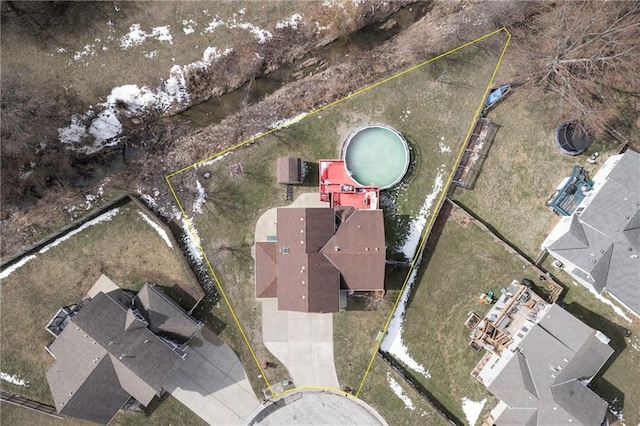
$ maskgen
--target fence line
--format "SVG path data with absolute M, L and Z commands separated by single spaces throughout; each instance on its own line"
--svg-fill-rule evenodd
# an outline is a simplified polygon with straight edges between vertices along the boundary
M 20 395 L 9 392 L 0 389 L 0 400 L 8 403 L 42 413 L 58 419 L 64 419 L 65 416 L 58 414 L 56 408 L 52 406 L 45 404 L 41 403 L 37 401 L 26 398 Z

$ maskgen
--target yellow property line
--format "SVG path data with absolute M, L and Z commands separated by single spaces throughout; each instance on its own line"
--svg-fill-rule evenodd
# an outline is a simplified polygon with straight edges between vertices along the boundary
M 171 183 L 171 178 L 250 143 L 262 137 L 289 126 L 303 119 L 340 103 L 389 81 L 404 75 L 421 67 L 499 33 L 504 31 L 507 35 L 507 39 L 475 115 L 466 136 L 465 141 L 468 139 L 481 112 L 484 103 L 498 70 L 510 41 L 511 35 L 506 28 L 502 27 L 480 37 L 384 79 L 307 113 L 302 114 L 272 129 L 253 136 L 242 142 L 165 176 L 165 180 L 176 202 L 191 235 L 196 245 L 202 254 L 206 264 L 223 298 L 229 309 L 236 324 L 267 387 L 274 397 L 280 397 L 298 390 L 309 389 L 326 390 L 343 392 L 341 389 L 323 386 L 301 386 L 275 394 L 265 374 L 250 342 L 246 335 L 234 310 L 204 250 L 191 220 L 186 213 Z M 420 243 L 413 259 L 408 273 L 383 330 L 383 337 L 387 333 L 389 325 L 411 274 L 417 265 L 417 261 L 426 241 L 426 237 L 434 222 L 436 215 L 434 214 L 423 232 Z M 373 353 L 361 382 L 355 395 L 356 399 L 360 394 L 383 339 L 380 339 Z M 437 206 L 440 206 L 452 180 L 455 170 L 454 166 L 448 177 L 442 192 L 438 200 Z M 454 164 L 458 164 L 465 148 L 463 143 Z

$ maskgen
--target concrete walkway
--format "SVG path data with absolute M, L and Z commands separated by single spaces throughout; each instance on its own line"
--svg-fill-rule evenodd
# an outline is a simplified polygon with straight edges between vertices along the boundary
M 306 313 L 287 311 L 278 311 L 277 306 L 277 299 L 262 299 L 262 321 L 263 341 L 270 352 L 280 360 L 288 369 L 296 386 L 315 386 L 332 387 L 338 389 L 339 385 L 335 369 L 333 347 L 333 314 Z
M 210 330 L 203 328 L 190 342 L 185 360 L 165 385 L 165 389 L 173 396 L 208 423 L 212 425 L 240 425 L 252 414 L 259 405 L 259 401 L 254 394 L 243 367 L 233 350 Z

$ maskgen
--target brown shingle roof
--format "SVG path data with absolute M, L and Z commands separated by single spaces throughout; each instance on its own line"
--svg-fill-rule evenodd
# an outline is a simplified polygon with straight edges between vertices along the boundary
M 255 271 L 256 289 L 256 298 L 277 297 L 277 267 L 276 263 L 277 253 L 277 249 L 276 242 L 257 242 L 255 247 L 256 265 Z
M 321 251 L 336 267 L 341 273 L 344 285 L 348 290 L 367 291 L 384 289 L 385 257 L 385 246 L 382 210 L 357 210 L 350 207 L 341 212 L 341 217 L 345 218 L 343 222 L 339 223 L 337 231 Z
M 302 183 L 302 162 L 300 158 L 292 157 L 279 157 L 277 160 L 277 182 L 283 184 L 297 184 Z
M 308 312 L 336 312 L 339 307 L 339 293 L 341 277 L 345 287 L 351 290 L 373 290 L 384 289 L 385 250 L 383 217 L 381 210 L 359 210 L 341 207 L 336 209 L 328 208 L 280 208 L 277 213 L 276 276 L 269 282 L 272 271 L 269 256 L 265 249 L 269 243 L 256 242 L 256 297 L 278 297 L 278 309 Z M 267 295 L 264 291 L 272 281 L 277 288 L 276 295 Z

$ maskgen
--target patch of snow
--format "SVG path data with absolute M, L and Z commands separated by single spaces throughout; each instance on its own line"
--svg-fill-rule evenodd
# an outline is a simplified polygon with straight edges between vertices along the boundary
M 28 387 L 29 383 L 24 380 L 19 378 L 20 377 L 15 376 L 2 372 L 0 374 L 0 379 L 14 384 L 20 386 Z
M 147 58 L 152 59 L 156 58 L 159 52 L 158 50 L 152 50 L 154 51 L 147 52 L 143 55 Z
M 36 258 L 36 256 L 34 255 L 30 255 L 24 257 L 9 267 L 0 272 L 0 279 L 4 279 L 6 278 L 12 273 L 16 270 L 23 266 L 28 262 Z
M 216 16 L 213 17 L 213 19 L 207 26 L 204 30 L 204 33 L 212 33 L 215 29 L 224 24 L 224 23 L 220 17 L 216 15 Z
M 330 23 L 328 26 L 324 26 L 320 24 L 320 23 L 316 21 L 315 23 L 316 29 L 316 34 L 318 34 L 326 30 L 330 27 Z
M 149 37 L 155 38 L 157 40 L 163 42 L 168 42 L 171 46 L 173 43 L 173 38 L 170 32 L 170 25 L 155 27 L 152 28 L 151 33 L 147 33 L 142 29 L 140 24 L 134 24 L 129 27 L 129 32 L 120 38 L 120 45 L 122 49 L 126 50 L 132 47 L 141 45 Z
M 469 425 L 474 426 L 476 423 L 487 400 L 486 398 L 481 401 L 477 402 L 471 400 L 463 396 L 462 401 L 462 408 L 466 418 Z
M 192 209 L 194 213 L 202 213 L 202 206 L 206 201 L 206 193 L 204 188 L 198 180 L 196 180 L 196 197 L 194 201 Z
M 106 212 L 99 216 L 85 223 L 79 227 L 60 237 L 51 243 L 42 248 L 39 252 L 39 254 L 44 253 L 75 235 L 96 224 L 106 221 L 110 221 L 113 217 L 119 213 L 119 208 L 115 208 Z
M 104 187 L 105 186 L 101 185 L 98 188 L 97 195 L 89 194 L 85 195 L 85 210 L 89 210 L 92 206 L 94 201 L 98 200 L 104 193 Z
M 159 41 L 165 41 L 169 43 L 171 46 L 173 43 L 173 38 L 170 33 L 170 26 L 168 25 L 164 25 L 166 26 L 161 26 L 152 28 L 152 37 L 156 38 Z
M 98 114 L 98 115 L 92 122 L 88 130 L 88 131 L 94 138 L 97 145 L 109 146 L 105 142 L 119 135 L 123 128 L 113 108 L 109 108 Z
M 231 150 L 221 155 L 219 155 L 211 159 L 202 162 L 195 165 L 193 168 L 197 170 L 198 168 L 211 165 L 218 161 L 222 160 L 222 159 L 231 154 Z
M 451 152 L 451 148 L 443 143 L 441 140 L 439 143 L 440 152 L 443 153 L 449 153 Z
M 241 23 L 236 23 L 228 25 L 229 29 L 238 28 L 247 30 L 254 35 L 257 40 L 259 44 L 263 44 L 272 39 L 273 36 L 272 33 L 265 29 L 259 27 L 250 23 L 243 22 Z
M 195 31 L 194 26 L 196 26 L 196 22 L 190 19 L 188 20 L 182 20 L 183 30 L 184 33 L 188 35 L 189 34 L 193 33 Z
M 417 216 L 413 218 L 409 224 L 409 231 L 401 250 L 409 261 L 413 259 L 420 242 L 424 230 L 427 223 L 427 219 L 431 213 L 431 209 L 435 200 L 442 190 L 444 186 L 444 165 L 442 165 L 435 178 L 432 190 L 426 197 L 424 203 Z
M 406 394 L 400 384 L 392 377 L 391 373 L 387 372 L 387 380 L 389 385 L 393 392 L 397 395 L 399 399 L 401 399 L 407 408 L 413 411 L 415 410 L 415 406 L 413 402 L 410 397 Z
M 154 228 L 159 235 L 165 242 L 169 248 L 173 248 L 173 246 L 166 231 L 154 221 L 150 218 L 144 213 L 140 211 L 137 211 L 144 220 L 146 222 L 153 228 Z
M 204 257 L 201 249 L 200 248 L 200 241 L 197 230 L 190 220 L 184 217 L 182 219 L 182 227 L 184 231 L 184 235 L 183 240 L 187 249 L 189 257 L 196 263 L 201 265 Z
M 418 268 L 414 268 L 409 278 L 392 318 L 385 336 L 381 344 L 380 349 L 392 355 L 399 360 L 409 368 L 428 379 L 432 377 L 429 371 L 409 354 L 407 346 L 404 343 L 402 337 L 403 325 L 406 309 L 406 305 L 412 288 L 417 275 Z
M 299 114 L 291 118 L 279 120 L 269 125 L 270 130 L 271 129 L 278 128 L 284 128 L 296 123 L 300 121 L 308 115 L 308 114 L 309 113 L 306 112 Z
M 147 33 L 141 30 L 141 24 L 132 24 L 129 29 L 129 33 L 128 33 L 120 38 L 120 45 L 122 49 L 128 49 L 134 46 L 141 45 L 145 41 L 147 37 Z
M 117 3 L 114 2 L 114 9 L 117 13 L 118 12 L 121 10 L 119 6 L 118 7 Z
M 610 306 L 614 311 L 618 315 L 623 318 L 628 322 L 631 323 L 633 322 L 631 318 L 625 314 L 625 313 L 622 309 L 607 298 L 598 293 L 592 287 L 587 287 L 592 294 L 600 301 L 605 304 Z
M 304 16 L 298 13 L 295 13 L 289 18 L 285 20 L 278 22 L 275 27 L 277 29 L 281 29 L 289 27 L 295 30 L 297 30 L 299 24 L 304 22 Z

